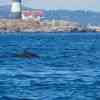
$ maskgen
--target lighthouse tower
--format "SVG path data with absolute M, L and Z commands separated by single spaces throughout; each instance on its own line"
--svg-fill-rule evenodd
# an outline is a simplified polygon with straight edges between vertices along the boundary
M 21 2 L 23 0 L 12 0 L 11 9 L 11 17 L 15 19 L 20 19 L 21 17 L 21 9 L 22 11 Z

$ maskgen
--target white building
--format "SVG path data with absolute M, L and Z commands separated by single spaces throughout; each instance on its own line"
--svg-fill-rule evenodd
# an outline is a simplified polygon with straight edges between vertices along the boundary
M 33 19 L 33 13 L 30 11 L 23 11 L 22 14 L 22 19 L 24 20 Z

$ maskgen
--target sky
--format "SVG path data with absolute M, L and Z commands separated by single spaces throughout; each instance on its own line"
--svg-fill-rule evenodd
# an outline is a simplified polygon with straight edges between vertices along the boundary
M 87 10 L 100 11 L 100 0 L 23 0 L 23 4 L 26 6 L 31 7 L 35 9 L 39 8 L 40 9 L 64 9 L 79 10 Z M 2 5 L 11 4 L 11 0 L 0 0 L 0 5 Z

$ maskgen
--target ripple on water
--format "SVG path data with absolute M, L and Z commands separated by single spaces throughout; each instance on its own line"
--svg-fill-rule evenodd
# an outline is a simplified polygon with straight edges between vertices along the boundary
M 100 66 L 99 68 L 100 62 L 100 49 L 99 45 L 100 41 L 100 36 L 99 34 L 97 39 L 97 35 L 82 35 L 81 33 L 77 35 L 26 35 L 18 36 L 16 35 L 0 36 L 0 100 L 99 100 L 100 96 Z M 20 52 L 24 52 L 22 51 L 26 50 L 30 51 L 39 55 L 41 57 L 38 59 L 28 59 L 12 57 L 11 54 L 13 53 Z

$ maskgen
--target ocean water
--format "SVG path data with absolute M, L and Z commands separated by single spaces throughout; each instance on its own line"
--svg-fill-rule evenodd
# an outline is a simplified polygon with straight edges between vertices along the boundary
M 5 34 L 7 33 L 0 35 L 0 100 L 100 100 L 100 34 L 92 33 L 50 33 L 52 34 L 39 33 L 33 34 L 35 33 L 30 33 L 19 35 L 17 35 L 21 33 L 17 33 L 13 35 L 11 34 Z M 26 50 L 26 51 L 33 52 L 33 53 L 39 56 L 39 57 L 30 58 L 24 57 L 26 58 L 15 57 L 11 54 L 22 53 Z

